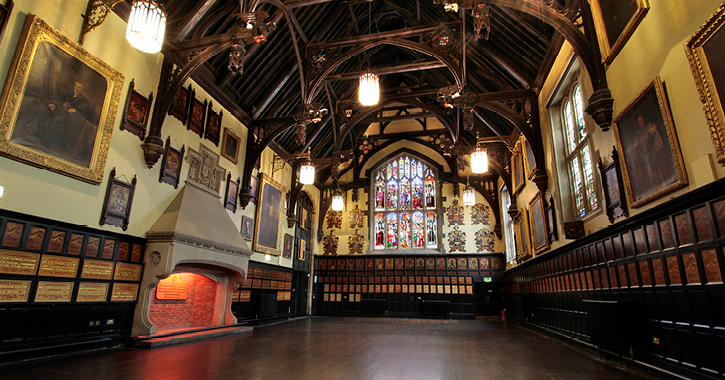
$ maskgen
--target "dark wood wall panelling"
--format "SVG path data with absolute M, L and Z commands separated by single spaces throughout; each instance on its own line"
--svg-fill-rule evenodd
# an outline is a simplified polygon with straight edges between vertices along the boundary
M 291 316 L 293 308 L 293 272 L 290 268 L 286 268 L 260 263 L 250 263 L 248 267 L 247 276 L 244 283 L 234 292 L 232 300 L 232 313 L 240 320 L 248 320 L 271 319 Z
M 316 256 L 313 308 L 317 315 L 353 316 L 368 315 L 385 315 L 397 317 L 448 317 L 471 318 L 478 314 L 500 314 L 503 279 L 502 272 L 504 260 L 503 253 L 491 254 L 421 255 L 374 255 L 363 257 L 358 255 L 342 256 Z
M 38 345 L 47 345 L 50 341 L 62 343 L 74 340 L 95 339 L 99 336 L 112 337 L 130 337 L 135 304 L 142 273 L 145 239 L 48 220 L 8 211 L 0 210 L 0 341 L 3 348 L 0 352 L 10 352 Z
M 633 358 L 679 372 L 725 376 L 725 303 L 725 288 L 723 281 L 725 234 L 725 200 L 722 196 L 725 180 L 720 180 L 597 232 L 505 272 L 507 315 L 512 318 L 557 331 L 565 336 L 588 339 L 592 334 L 584 300 L 618 301 L 632 305 L 634 323 L 632 345 Z

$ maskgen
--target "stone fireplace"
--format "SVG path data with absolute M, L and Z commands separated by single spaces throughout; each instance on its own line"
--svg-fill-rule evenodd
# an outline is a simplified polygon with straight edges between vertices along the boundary
M 225 176 L 225 170 L 218 165 L 219 156 L 202 145 L 199 152 L 189 149 L 189 175 L 187 181 L 164 212 L 146 234 L 148 241 L 138 303 L 135 310 L 132 336 L 154 335 L 163 332 L 236 324 L 236 319 L 231 312 L 231 298 L 234 291 L 244 280 L 252 252 L 222 205 L 219 194 L 222 180 Z

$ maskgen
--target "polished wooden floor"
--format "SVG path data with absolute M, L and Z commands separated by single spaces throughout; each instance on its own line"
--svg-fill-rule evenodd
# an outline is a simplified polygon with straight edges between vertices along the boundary
M 123 348 L 99 351 L 29 363 L 18 363 L 0 368 L 0 378 L 4 380 L 21 379 L 95 380 L 134 379 L 142 380 L 191 379 L 317 379 L 497 379 L 652 379 L 595 359 L 564 343 L 502 321 L 449 321 L 437 320 L 331 318 L 304 319 L 257 329 L 252 333 L 150 350 Z

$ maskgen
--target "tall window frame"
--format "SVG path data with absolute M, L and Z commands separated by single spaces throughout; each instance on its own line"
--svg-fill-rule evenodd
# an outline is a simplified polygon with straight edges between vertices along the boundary
M 442 246 L 440 235 L 441 226 L 440 207 L 441 198 L 438 173 L 440 169 L 410 152 L 400 152 L 384 160 L 370 171 L 370 215 L 369 222 L 371 238 L 370 251 L 374 253 L 412 253 L 441 252 Z
M 594 163 L 593 164 L 590 134 L 584 113 L 585 107 L 580 82 L 576 80 L 568 86 L 568 96 L 562 100 L 560 110 L 564 144 L 563 158 L 565 159 L 569 177 L 570 190 L 572 195 L 573 207 L 576 218 L 584 218 L 599 210 L 600 206 L 599 198 L 597 194 L 597 187 Z

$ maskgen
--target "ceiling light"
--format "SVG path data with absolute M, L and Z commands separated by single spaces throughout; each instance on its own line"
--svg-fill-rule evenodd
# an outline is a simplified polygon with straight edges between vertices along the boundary
M 479 146 L 475 150 L 471 155 L 471 166 L 472 172 L 477 174 L 484 173 L 488 171 L 488 161 L 487 152 Z
M 368 72 L 361 75 L 359 81 L 359 99 L 360 103 L 364 106 L 372 106 L 378 103 L 379 99 L 379 77 L 375 73 Z
M 344 199 L 342 193 L 339 188 L 337 189 L 336 189 L 332 198 L 332 206 L 331 206 L 333 211 L 342 211 L 344 208 Z
M 166 12 L 153 0 L 135 0 L 132 6 L 127 26 L 126 37 L 127 41 L 135 48 L 143 52 L 153 54 L 159 52 L 162 48 L 166 24 Z

